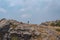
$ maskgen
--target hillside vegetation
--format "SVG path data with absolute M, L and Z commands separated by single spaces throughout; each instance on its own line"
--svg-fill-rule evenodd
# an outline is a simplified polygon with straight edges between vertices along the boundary
M 31 24 L 15 21 L 17 20 L 11 20 L 13 19 L 9 20 L 11 19 L 8 20 L 4 18 L 0 20 L 0 40 L 2 40 L 3 37 L 3 40 L 60 40 L 60 32 L 59 34 L 60 29 L 57 28 L 60 28 L 59 25 L 60 27 L 60 21 L 59 21 L 55 23 L 55 20 L 54 22 L 50 21 L 52 22 L 46 22 L 39 25 L 35 24 Z

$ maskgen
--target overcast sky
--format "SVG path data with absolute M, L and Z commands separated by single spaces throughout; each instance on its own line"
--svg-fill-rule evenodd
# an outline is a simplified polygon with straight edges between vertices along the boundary
M 30 23 L 39 24 L 42 22 L 54 20 L 59 20 L 60 18 L 60 0 L 0 0 L 0 20 L 1 18 L 14 19 L 20 21 L 27 22 L 29 19 Z

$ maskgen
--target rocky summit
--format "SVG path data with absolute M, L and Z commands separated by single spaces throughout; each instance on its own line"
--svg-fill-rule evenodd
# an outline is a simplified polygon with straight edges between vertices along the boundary
M 8 20 L 4 18 L 0 20 L 0 40 L 60 40 L 60 36 L 59 32 L 55 30 L 56 27 L 55 26 L 53 27 L 49 25 L 50 26 L 40 25 L 42 24 L 39 25 L 35 24 L 31 24 L 15 21 L 17 20 L 9 20 L 11 19 Z

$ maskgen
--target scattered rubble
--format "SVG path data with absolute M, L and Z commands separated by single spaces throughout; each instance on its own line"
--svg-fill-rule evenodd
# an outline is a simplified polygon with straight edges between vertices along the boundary
M 53 30 L 49 29 L 50 28 L 41 27 L 38 25 L 32 24 L 28 24 L 21 22 L 15 21 L 17 20 L 11 20 L 4 19 L 0 20 L 0 40 L 60 40 L 60 35 L 55 32 L 57 31 Z

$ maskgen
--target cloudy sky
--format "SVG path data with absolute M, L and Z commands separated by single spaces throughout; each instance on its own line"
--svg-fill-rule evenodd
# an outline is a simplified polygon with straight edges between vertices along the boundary
M 30 23 L 39 24 L 42 22 L 54 20 L 59 20 L 60 18 L 60 0 L 0 0 L 0 20 L 1 18 L 14 19 L 20 21 L 27 22 L 29 19 Z

